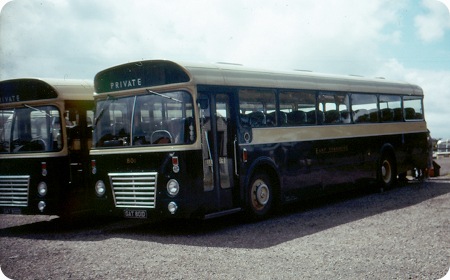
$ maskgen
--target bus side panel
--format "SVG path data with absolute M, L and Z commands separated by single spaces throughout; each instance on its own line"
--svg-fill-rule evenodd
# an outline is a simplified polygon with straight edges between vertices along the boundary
M 247 174 L 245 178 L 249 178 L 251 170 L 247 170 L 259 158 L 263 157 L 272 159 L 279 172 L 282 200 L 287 201 L 311 198 L 329 193 L 332 193 L 355 187 L 353 183 L 363 182 L 376 179 L 378 162 L 384 147 L 390 147 L 396 158 L 398 174 L 414 168 L 426 168 L 427 159 L 426 142 L 426 133 L 405 134 L 323 140 L 279 143 L 260 145 L 245 145 L 248 152 L 248 162 L 241 167 L 241 174 Z
M 14 182 L 20 176 L 29 176 L 29 185 L 25 182 L 21 183 L 22 190 L 15 190 L 17 196 L 14 198 L 6 193 L 9 191 L 2 192 L 1 202 L 2 213 L 41 214 L 51 214 L 60 215 L 68 206 L 65 200 L 69 194 L 69 161 L 68 157 L 43 158 L 43 159 L 36 158 L 4 159 L 0 159 L 0 176 L 7 176 L 12 178 L 3 180 L 10 192 L 12 192 L 11 188 L 14 188 Z M 38 183 L 44 182 L 48 188 L 47 194 L 44 196 L 38 195 Z M 43 211 L 38 210 L 38 203 L 41 201 L 45 202 L 45 207 Z M 27 197 L 27 206 L 20 206 L 22 200 Z

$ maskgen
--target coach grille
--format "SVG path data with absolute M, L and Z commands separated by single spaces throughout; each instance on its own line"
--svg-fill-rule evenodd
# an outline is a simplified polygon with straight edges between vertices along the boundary
M 140 173 L 108 173 L 113 192 L 114 199 L 116 207 L 121 208 L 155 208 L 156 200 L 156 196 L 157 172 L 144 172 Z
M 28 207 L 28 192 L 30 179 L 30 175 L 22 175 L 6 176 L 0 175 L 0 206 L 5 207 Z

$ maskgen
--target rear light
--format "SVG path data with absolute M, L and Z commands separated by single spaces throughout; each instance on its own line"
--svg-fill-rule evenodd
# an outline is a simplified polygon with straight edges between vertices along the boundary
M 242 154 L 242 158 L 243 162 L 247 162 L 248 160 L 248 153 L 246 149 L 244 147 Z

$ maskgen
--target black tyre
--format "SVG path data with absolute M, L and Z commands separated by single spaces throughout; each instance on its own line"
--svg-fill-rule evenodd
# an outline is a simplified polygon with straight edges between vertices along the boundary
M 266 217 L 271 212 L 274 198 L 273 185 L 269 177 L 265 174 L 255 174 L 252 178 L 248 187 L 247 192 L 247 212 L 252 219 L 261 219 Z
M 386 153 L 381 156 L 378 166 L 378 170 L 377 171 L 379 184 L 381 189 L 388 189 L 394 187 L 397 182 L 397 170 L 396 163 L 394 157 L 389 154 Z

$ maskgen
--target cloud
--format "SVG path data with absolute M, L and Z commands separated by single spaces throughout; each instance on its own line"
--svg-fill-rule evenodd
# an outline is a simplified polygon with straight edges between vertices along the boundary
M 2 30 L 14 30 L 14 32 L 2 32 L 10 44 L 1 46 L 0 53 L 6 60 L 21 57 L 20 61 L 7 61 L 17 73 L 4 73 L 11 70 L 1 70 L 0 74 L 9 76 L 19 74 L 25 70 L 33 74 L 43 72 L 24 67 L 25 60 L 28 64 L 47 60 L 51 68 L 46 70 L 50 75 L 75 77 L 81 74 L 92 76 L 96 70 L 115 64 L 135 60 L 160 57 L 166 58 L 199 61 L 223 61 L 236 62 L 251 66 L 286 69 L 310 69 L 323 72 L 364 73 L 372 71 L 380 43 L 394 41 L 398 34 L 385 32 L 385 27 L 395 21 L 398 1 L 360 1 L 356 0 L 320 2 L 314 1 L 204 1 L 174 1 L 170 3 L 158 1 L 107 1 L 40 1 L 20 0 L 11 5 L 11 12 L 2 14 Z M 8 53 L 16 56 L 3 56 Z
M 425 42 L 433 42 L 443 38 L 446 32 L 450 31 L 450 20 L 449 11 L 445 4 L 441 2 L 434 0 L 423 0 L 422 2 L 423 6 L 429 11 L 425 14 L 422 14 L 415 17 L 415 24 L 419 37 Z

